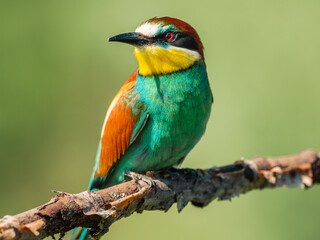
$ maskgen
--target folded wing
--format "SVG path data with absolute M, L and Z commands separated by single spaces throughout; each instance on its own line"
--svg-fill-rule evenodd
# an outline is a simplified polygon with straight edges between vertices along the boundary
M 103 178 L 107 178 L 115 163 L 120 160 L 125 153 L 127 149 L 141 132 L 146 123 L 148 118 L 148 114 L 143 103 L 140 101 L 140 97 L 135 88 L 137 69 L 122 87 L 113 100 L 108 110 L 105 120 L 101 135 L 101 139 L 98 150 L 94 172 L 89 189 L 92 189 L 98 187 L 97 180 Z

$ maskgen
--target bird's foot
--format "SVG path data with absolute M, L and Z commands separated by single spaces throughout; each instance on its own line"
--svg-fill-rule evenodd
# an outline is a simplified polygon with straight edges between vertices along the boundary
M 149 177 L 150 176 L 154 175 L 157 173 L 155 172 L 148 171 L 146 174 L 146 175 L 139 174 L 131 171 L 129 171 L 125 173 L 126 176 L 131 178 L 132 179 L 138 181 L 136 180 L 141 180 L 145 182 L 149 185 L 149 188 L 147 189 L 150 189 L 155 186 L 154 180 Z M 148 174 L 149 173 L 151 174 Z
M 125 173 L 125 176 L 129 177 L 134 180 L 138 182 L 139 181 L 144 181 L 149 186 L 146 186 L 146 184 L 139 184 L 138 191 L 134 193 L 129 195 L 125 195 L 121 198 L 111 203 L 108 203 L 112 209 L 116 210 L 116 212 L 122 210 L 131 204 L 131 203 L 143 198 L 146 194 L 150 192 L 154 184 L 152 180 L 152 179 L 149 178 L 143 175 L 133 172 L 130 171 Z

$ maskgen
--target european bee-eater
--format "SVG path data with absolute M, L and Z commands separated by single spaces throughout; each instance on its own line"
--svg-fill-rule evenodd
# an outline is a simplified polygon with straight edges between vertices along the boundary
M 95 190 L 105 188 L 120 183 L 124 180 L 124 174 L 128 171 L 143 173 L 147 171 L 154 171 L 180 164 L 205 132 L 206 126 L 211 110 L 213 99 L 212 93 L 209 85 L 204 56 L 202 43 L 195 29 L 185 22 L 178 19 L 168 17 L 152 18 L 141 25 L 133 32 L 117 35 L 108 39 L 109 42 L 119 42 L 128 43 L 134 46 L 134 53 L 140 65 L 124 84 L 113 100 L 107 112 L 103 126 L 94 169 L 88 190 Z M 87 232 L 85 228 L 79 236 L 80 240 L 87 238 Z

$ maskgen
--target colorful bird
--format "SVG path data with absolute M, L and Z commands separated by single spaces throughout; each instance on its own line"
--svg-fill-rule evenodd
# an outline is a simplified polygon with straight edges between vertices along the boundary
M 179 165 L 204 134 L 211 110 L 213 98 L 208 79 L 204 57 L 202 43 L 195 29 L 182 20 L 167 17 L 152 18 L 141 25 L 133 32 L 117 35 L 108 39 L 109 42 L 121 42 L 130 44 L 134 46 L 134 53 L 140 65 L 124 84 L 113 100 L 107 112 L 103 126 L 94 169 L 88 190 L 95 190 L 109 187 L 122 182 L 127 171 L 142 173 Z M 86 228 L 77 236 L 82 240 L 88 237 Z

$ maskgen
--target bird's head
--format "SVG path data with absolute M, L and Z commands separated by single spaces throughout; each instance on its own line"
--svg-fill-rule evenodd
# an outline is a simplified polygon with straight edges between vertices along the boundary
M 142 24 L 133 32 L 117 35 L 108 39 L 108 41 L 114 41 L 128 43 L 134 46 L 134 52 L 139 63 L 139 74 L 146 76 L 166 74 L 187 69 L 194 65 L 197 62 L 201 60 L 204 61 L 203 46 L 199 37 L 194 28 L 184 21 L 178 19 L 167 17 L 160 18 L 152 18 Z

